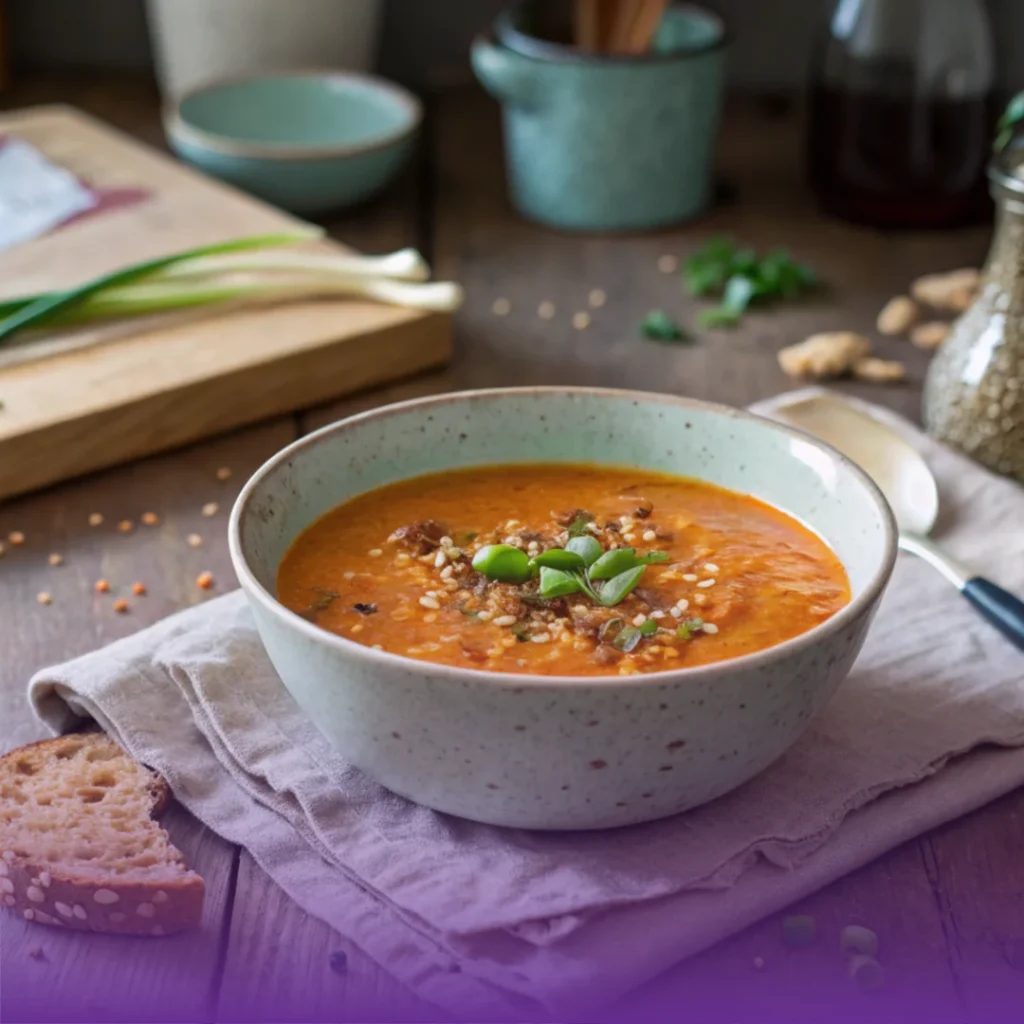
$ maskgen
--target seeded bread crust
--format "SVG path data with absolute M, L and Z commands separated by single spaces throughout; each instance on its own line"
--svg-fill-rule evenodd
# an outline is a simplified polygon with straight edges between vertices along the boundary
M 152 820 L 164 807 L 172 794 L 160 775 L 136 763 L 103 733 L 79 733 L 29 745 L 0 756 L 0 905 L 31 922 L 98 932 L 157 936 L 171 934 L 200 924 L 204 898 L 204 879 L 186 868 L 182 855 L 171 845 L 166 833 Z

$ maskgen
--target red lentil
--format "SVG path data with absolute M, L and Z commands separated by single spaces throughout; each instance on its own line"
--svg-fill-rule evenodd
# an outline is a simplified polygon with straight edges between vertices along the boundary
M 210 589 L 214 583 L 214 579 L 211 573 L 207 571 L 200 573 L 196 580 L 197 585 L 202 589 Z
M 110 589 L 110 584 L 108 580 L 101 578 L 95 582 L 94 587 L 95 591 L 99 593 L 107 593 Z
M 126 613 L 129 607 L 127 601 L 123 598 L 118 598 L 113 602 L 112 607 L 114 611 L 120 614 Z
M 144 596 L 147 592 L 145 585 L 140 582 L 135 582 L 132 586 L 132 593 L 137 596 Z

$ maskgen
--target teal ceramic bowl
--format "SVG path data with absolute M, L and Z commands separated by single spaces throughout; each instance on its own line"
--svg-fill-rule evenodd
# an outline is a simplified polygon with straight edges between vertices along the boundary
M 164 121 L 170 146 L 179 157 L 204 171 L 296 214 L 311 215 L 354 205 L 380 191 L 396 178 L 412 156 L 422 115 L 422 105 L 412 93 L 381 78 L 348 72 L 290 72 L 207 85 L 187 94 L 166 107 Z

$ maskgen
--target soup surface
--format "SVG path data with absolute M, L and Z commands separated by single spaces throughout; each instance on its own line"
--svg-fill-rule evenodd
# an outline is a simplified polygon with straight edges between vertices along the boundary
M 325 629 L 363 644 L 411 658 L 476 669 L 543 675 L 629 675 L 711 663 L 761 650 L 812 629 L 850 601 L 849 585 L 842 565 L 823 541 L 792 518 L 758 500 L 697 481 L 623 468 L 545 464 L 490 467 L 421 476 L 360 495 L 324 515 L 296 539 L 278 569 L 278 596 L 282 603 Z M 472 567 L 485 545 L 509 544 L 513 562 L 536 558 L 553 560 L 555 548 L 599 551 L 591 542 L 572 538 L 590 537 L 622 567 L 650 559 L 627 595 L 606 606 L 616 596 L 595 565 L 556 576 L 530 563 L 531 576 L 521 583 L 496 580 Z M 576 591 L 544 599 L 542 590 L 572 589 Z

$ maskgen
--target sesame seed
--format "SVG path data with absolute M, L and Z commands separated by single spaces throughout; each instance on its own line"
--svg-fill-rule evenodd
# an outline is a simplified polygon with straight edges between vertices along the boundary
M 144 584 L 140 582 L 135 582 L 132 586 L 132 593 L 137 596 L 142 596 L 146 594 L 146 588 Z
M 201 507 L 201 514 L 203 517 L 210 518 L 216 515 L 219 509 L 219 506 L 217 502 L 208 502 Z
M 719 631 L 719 627 L 713 623 L 705 622 L 702 627 L 703 632 L 710 634 L 717 634 Z
M 588 298 L 589 305 L 593 308 L 600 308 L 604 306 L 607 300 L 606 293 L 600 289 L 594 289 L 590 291 Z
M 395 564 L 400 567 L 404 567 L 409 565 L 411 561 L 411 557 L 407 553 L 401 552 L 395 556 Z
M 637 627 L 641 626 L 646 620 L 646 616 L 642 613 L 638 613 L 632 621 L 632 624 Z
M 438 595 L 437 591 L 432 589 L 426 591 L 426 596 L 432 598 L 436 598 Z
M 375 558 L 383 555 L 382 549 L 376 548 L 369 550 L 368 555 Z
M 58 553 L 51 553 L 48 558 L 49 565 L 56 567 L 62 565 L 64 560 L 62 555 Z
M 423 607 L 434 610 L 438 610 L 440 606 L 439 602 L 434 597 L 424 596 L 419 598 L 418 603 Z
M 687 573 L 682 575 L 682 579 L 687 582 L 696 582 L 699 577 L 695 574 L 691 573 Z
M 504 297 L 495 299 L 492 305 L 492 312 L 497 316 L 506 316 L 511 312 L 512 306 L 510 300 Z
M 673 618 L 677 619 L 681 619 L 684 613 L 684 610 L 678 607 L 674 607 L 670 609 L 669 613 Z
M 676 256 L 669 254 L 664 254 L 658 258 L 657 267 L 660 272 L 666 274 L 674 273 L 678 267 L 678 261 Z
M 661 610 L 656 610 L 651 613 L 650 618 L 657 620 L 663 619 L 665 615 L 665 612 Z
M 635 539 L 635 535 L 632 533 L 623 533 L 623 540 L 628 543 L 632 543 Z
M 488 611 L 484 610 L 477 613 L 476 617 L 480 621 L 486 622 L 492 620 L 492 613 Z
M 645 531 L 642 535 L 642 540 L 649 542 L 653 541 L 657 539 L 657 535 L 655 531 L 651 529 Z
M 199 534 L 192 533 L 187 536 L 186 541 L 189 546 L 193 548 L 198 548 L 202 546 L 203 542 L 202 538 Z
M 110 589 L 110 583 L 105 579 L 100 579 L 95 582 L 94 587 L 95 591 L 99 593 L 107 593 Z
M 531 642 L 540 644 L 543 643 L 547 643 L 551 641 L 551 635 L 548 633 L 539 633 L 534 635 L 530 638 Z
M 155 526 L 159 524 L 159 518 L 157 514 L 148 510 L 140 516 L 141 523 L 146 526 Z
M 440 574 L 440 577 L 445 580 L 450 579 L 454 572 L 453 566 L 449 565 L 443 568 Z
M 112 607 L 115 612 L 120 613 L 124 613 L 128 611 L 128 604 L 126 600 L 122 598 L 118 598 L 113 603 Z
M 512 615 L 504 615 L 496 617 L 492 620 L 494 625 L 502 627 L 514 625 L 516 621 L 516 616 Z
M 720 571 L 718 565 L 709 562 L 704 564 L 703 570 L 711 574 L 716 574 Z
M 213 586 L 214 580 L 212 575 L 209 571 L 205 571 L 200 573 L 196 580 L 197 586 L 203 589 L 209 589 Z
M 680 611 L 684 611 L 689 607 L 689 602 L 686 598 L 682 598 L 677 601 L 676 606 Z
M 126 519 L 118 522 L 118 530 L 123 533 L 130 533 L 134 528 L 134 523 L 130 520 Z
M 99 513 L 93 513 L 88 516 L 88 525 L 91 527 L 96 527 L 102 525 L 104 521 L 104 516 Z
M 52 597 L 50 593 L 44 591 L 37 594 L 37 602 L 41 605 L 50 605 L 52 602 Z
M 364 628 L 362 624 L 357 623 L 350 628 L 350 633 L 355 634 L 361 632 Z
M 572 326 L 577 330 L 582 331 L 588 328 L 591 322 L 591 318 L 589 314 L 583 311 L 575 313 L 572 318 Z
M 716 581 L 714 578 L 710 578 L 701 581 L 697 583 L 697 587 L 705 589 L 715 585 Z
M 436 568 L 440 568 L 444 566 L 447 560 L 447 557 L 444 550 L 439 549 L 436 554 L 434 561 L 434 565 Z
M 232 475 L 232 471 L 228 466 L 217 468 L 216 475 L 217 480 L 223 482 L 229 479 Z
M 13 531 L 8 534 L 8 539 L 11 544 L 15 546 L 18 546 L 23 544 L 25 540 L 25 536 L 23 532 L 19 531 Z
M 543 300 L 538 307 L 538 316 L 543 319 L 548 320 L 553 319 L 557 311 L 555 304 L 549 300 Z

